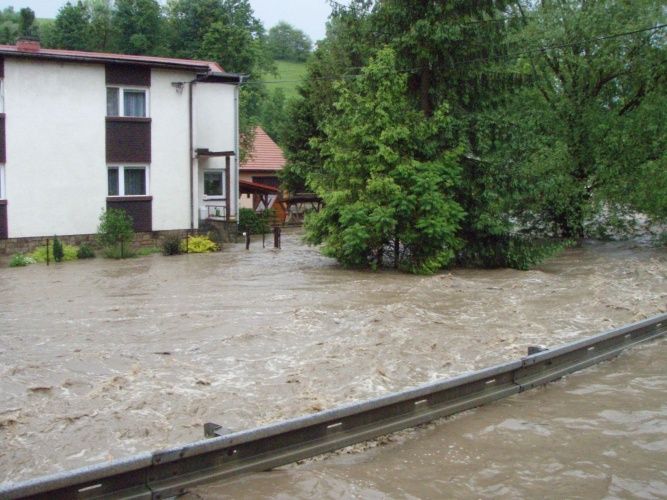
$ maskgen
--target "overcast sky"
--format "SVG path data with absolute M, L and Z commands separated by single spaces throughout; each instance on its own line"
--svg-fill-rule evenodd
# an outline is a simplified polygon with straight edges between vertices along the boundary
M 282 20 L 287 22 L 309 35 L 314 42 L 324 37 L 326 20 L 331 10 L 326 0 L 249 0 L 252 6 L 256 16 L 261 20 L 267 30 Z M 67 0 L 0 0 L 0 8 L 12 6 L 17 10 L 24 7 L 31 7 L 36 13 L 37 17 L 48 18 L 55 17 L 60 7 L 65 4 Z

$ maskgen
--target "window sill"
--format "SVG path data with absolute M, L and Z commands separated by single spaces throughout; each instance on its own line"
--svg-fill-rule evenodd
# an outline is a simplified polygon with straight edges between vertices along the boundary
M 217 201 L 224 200 L 227 198 L 223 195 L 205 195 L 203 199 L 205 201 Z
M 106 116 L 106 122 L 126 122 L 145 123 L 149 123 L 152 121 L 150 117 L 132 117 L 110 116 Z
M 108 196 L 105 201 L 112 202 L 114 201 L 119 202 L 135 202 L 148 201 L 152 201 L 153 196 L 149 195 L 132 195 L 128 196 Z

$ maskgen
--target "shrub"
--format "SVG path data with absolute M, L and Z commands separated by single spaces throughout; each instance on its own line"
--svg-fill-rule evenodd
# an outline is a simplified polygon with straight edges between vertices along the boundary
M 57 262 L 62 262 L 64 258 L 64 253 L 63 246 L 59 239 L 55 236 L 54 235 L 53 244 L 53 257 L 56 263 Z
M 85 259 L 94 258 L 95 254 L 92 248 L 86 243 L 82 243 L 79 247 L 77 251 L 77 258 L 80 259 Z
M 238 229 L 239 233 L 248 232 L 251 234 L 264 234 L 269 232 L 268 215 L 268 211 L 265 211 L 258 213 L 251 209 L 245 208 L 241 208 L 239 211 L 239 220 Z
M 181 251 L 187 253 L 199 253 L 214 252 L 219 250 L 219 246 L 206 236 L 192 236 L 181 241 L 180 248 Z
M 180 237 L 176 236 L 167 236 L 162 243 L 162 254 L 166 256 L 173 255 L 177 255 L 182 253 L 180 248 L 181 242 Z
M 483 238 L 479 238 L 475 241 L 468 242 L 458 255 L 458 264 L 467 267 L 497 268 L 506 267 L 521 270 L 527 270 L 532 268 L 568 247 L 574 243 L 568 240 L 555 240 L 532 238 L 520 235 L 500 235 Z
M 36 262 L 41 263 L 46 263 L 47 259 L 47 248 L 45 245 L 36 248 L 29 256 Z M 72 261 L 77 259 L 77 248 L 74 246 L 64 244 L 62 247 L 63 254 L 62 261 Z M 54 245 L 50 244 L 48 250 L 48 257 L 49 261 L 55 261 L 54 252 Z
M 19 253 L 15 253 L 12 257 L 9 263 L 9 267 L 24 267 L 30 264 L 36 263 L 32 257 L 28 256 Z
M 134 236 L 133 223 L 132 219 L 124 210 L 118 209 L 109 209 L 101 213 L 98 229 L 98 240 L 107 250 L 105 254 L 114 258 L 121 258 L 130 257 L 132 252 L 127 249 L 128 244 L 133 240 Z

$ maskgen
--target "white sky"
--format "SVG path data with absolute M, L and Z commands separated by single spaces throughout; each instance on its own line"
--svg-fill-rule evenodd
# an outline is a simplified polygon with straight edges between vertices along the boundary
M 257 17 L 262 21 L 267 31 L 280 21 L 285 21 L 306 33 L 314 42 L 323 38 L 325 34 L 325 23 L 331 10 L 327 0 L 249 0 Z M 0 10 L 12 5 L 17 10 L 24 7 L 31 7 L 36 13 L 37 17 L 46 18 L 51 18 L 55 17 L 60 7 L 65 4 L 67 0 L 0 0 Z M 159 1 L 164 4 L 164 0 Z

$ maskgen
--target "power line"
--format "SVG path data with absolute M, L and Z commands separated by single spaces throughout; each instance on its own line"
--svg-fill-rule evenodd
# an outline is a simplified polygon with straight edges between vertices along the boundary
M 572 42 L 547 46 L 535 47 L 531 49 L 510 54 L 506 54 L 495 56 L 487 56 L 473 59 L 457 61 L 453 62 L 449 67 L 453 67 L 481 62 L 485 62 L 515 59 L 524 55 L 539 53 L 545 53 L 551 50 L 559 50 L 576 46 L 588 42 L 603 41 L 651 31 L 656 31 L 667 27 L 667 24 L 661 24 L 656 26 L 641 28 L 630 31 L 602 35 Z M 299 83 L 304 79 L 299 80 L 274 80 L 264 81 L 260 80 L 244 82 L 243 85 L 262 84 Z M 349 75 L 341 75 L 337 77 L 323 77 L 311 79 L 313 81 L 334 81 L 344 79 L 355 79 L 361 75 L 355 74 Z M 425 68 L 417 67 L 400 70 L 401 72 L 408 73 L 414 73 Z M 350 67 L 346 70 L 364 69 L 362 67 Z

